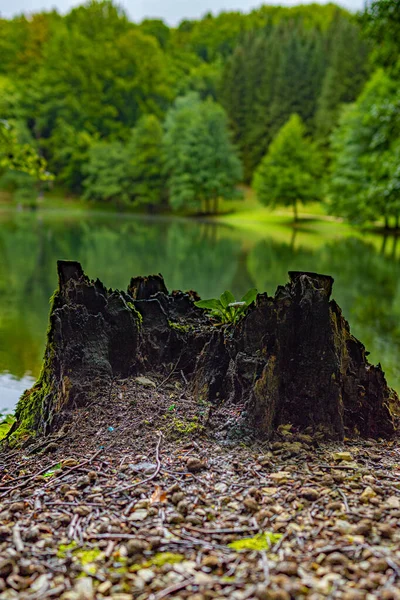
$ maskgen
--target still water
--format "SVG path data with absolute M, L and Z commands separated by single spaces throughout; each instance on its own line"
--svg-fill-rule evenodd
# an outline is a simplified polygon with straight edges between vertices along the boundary
M 395 240 L 371 236 L 367 238 L 325 226 L 322 232 L 313 224 L 304 224 L 295 234 L 292 228 L 281 225 L 259 226 L 253 231 L 195 221 L 131 217 L 108 214 L 33 213 L 0 212 L 0 409 L 12 409 L 21 393 L 39 374 L 44 347 L 50 297 L 56 286 L 56 262 L 59 258 L 80 260 L 90 278 L 99 277 L 107 287 L 126 288 L 131 276 L 162 272 L 169 289 L 195 289 L 204 297 L 214 297 L 229 288 L 238 298 L 253 286 L 272 295 L 278 285 L 286 283 L 288 270 L 315 271 L 333 275 L 335 281 L 333 294 L 350 323 L 352 331 L 371 351 L 370 362 L 381 362 L 391 385 L 400 390 L 400 366 L 398 362 L 400 343 L 400 263 Z

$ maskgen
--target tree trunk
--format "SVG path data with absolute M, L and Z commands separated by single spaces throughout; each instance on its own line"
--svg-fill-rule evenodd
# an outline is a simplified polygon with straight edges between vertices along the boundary
M 70 408 L 89 403 L 91 394 L 102 386 L 109 386 L 113 378 L 125 378 L 149 372 L 171 372 L 171 364 L 186 376 L 191 393 L 218 406 L 244 406 L 243 425 L 256 436 L 269 439 L 279 425 L 290 424 L 299 431 L 312 431 L 331 439 L 360 434 L 365 437 L 388 436 L 396 430 L 391 408 L 398 405 L 398 396 L 387 385 L 382 368 L 368 363 L 364 346 L 352 335 L 338 305 L 330 299 L 333 278 L 312 273 L 291 272 L 289 284 L 278 287 L 274 298 L 262 293 L 237 325 L 216 326 L 207 313 L 194 305 L 195 293 L 167 292 L 162 276 L 132 278 L 127 292 L 107 290 L 99 280 L 89 281 L 78 262 L 58 261 L 59 286 L 54 296 L 42 373 L 37 383 L 21 397 L 16 412 L 18 427 L 46 433 L 61 425 Z
M 298 221 L 298 210 L 297 203 L 295 200 L 293 204 L 294 218 L 294 222 L 297 223 Z
M 213 208 L 213 212 L 214 214 L 218 214 L 218 197 L 215 197 L 213 201 L 214 206 Z
M 385 229 L 388 230 L 390 229 L 389 219 L 387 215 L 385 215 L 384 219 L 385 225 Z

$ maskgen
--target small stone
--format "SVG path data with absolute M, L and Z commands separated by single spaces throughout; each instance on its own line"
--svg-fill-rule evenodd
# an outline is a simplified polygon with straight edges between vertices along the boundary
M 25 503 L 23 502 L 15 502 L 10 505 L 8 511 L 9 509 L 10 513 L 22 512 L 25 508 Z
M 42 453 L 52 453 L 58 450 L 58 444 L 54 442 L 52 442 L 48 444 L 47 445 L 43 450 Z
M 189 472 L 198 472 L 205 468 L 206 468 L 206 464 L 197 458 L 193 457 L 189 458 L 186 464 L 186 466 Z
M 290 595 L 286 590 L 282 589 L 277 589 L 279 590 L 268 590 L 267 593 L 267 599 L 270 600 L 290 600 L 291 596 Z
M 299 493 L 300 497 L 304 498 L 311 501 L 316 501 L 320 497 L 320 493 L 317 489 L 313 488 L 301 488 L 301 489 Z
M 171 501 L 174 505 L 176 505 L 182 500 L 185 498 L 185 494 L 182 492 L 179 491 L 172 494 Z
M 184 517 L 181 514 L 177 513 L 171 513 L 167 518 L 167 522 L 173 524 L 179 524 L 183 522 L 184 521 Z
M 64 469 L 70 468 L 78 465 L 78 461 L 76 459 L 72 458 L 65 458 L 61 463 L 61 468 Z
M 337 519 L 335 523 L 334 530 L 337 531 L 343 535 L 347 535 L 351 533 L 353 533 L 354 529 L 353 530 L 353 525 L 347 521 L 343 519 Z
M 282 449 L 286 452 L 291 456 L 295 456 L 299 454 L 299 453 L 303 451 L 303 447 L 301 443 L 299 442 L 284 442 L 286 443 L 282 444 Z
M 127 546 L 126 544 L 128 556 L 132 556 L 136 554 L 140 554 L 149 549 L 149 544 L 142 540 L 136 539 L 132 539 L 128 541 Z
M 207 574 L 200 571 L 199 571 L 195 573 L 194 578 L 194 583 L 197 585 L 205 585 L 213 582 L 214 581 L 213 577 Z
M 400 592 L 397 588 L 391 587 L 386 588 L 388 589 L 382 589 L 381 592 L 380 596 L 380 600 L 399 600 L 400 598 Z
M 353 527 L 353 533 L 356 535 L 361 535 L 366 536 L 370 534 L 372 529 L 372 523 L 371 521 L 366 519 L 362 519 L 358 524 Z
M 246 498 L 243 502 L 244 507 L 250 512 L 257 512 L 259 509 L 259 503 L 255 500 L 252 498 Z
M 347 566 L 349 562 L 348 558 L 346 556 L 339 552 L 333 552 L 326 557 L 325 562 L 330 565 L 338 565 Z
M 223 483 L 217 483 L 215 486 L 215 490 L 220 493 L 224 493 L 226 492 L 228 488 L 227 484 Z
M 153 570 L 148 568 L 144 568 L 137 571 L 137 575 L 146 583 L 150 583 L 154 578 L 155 574 Z
M 386 505 L 391 509 L 399 509 L 400 507 L 400 500 L 397 496 L 391 495 L 386 501 Z
M 202 566 L 206 567 L 215 568 L 219 565 L 220 561 L 220 560 L 217 556 L 213 555 L 207 555 L 203 557 L 202 562 Z
M 136 383 L 145 387 L 151 387 L 156 388 L 156 386 L 155 382 L 146 377 L 142 376 L 139 376 L 134 379 Z
M 370 486 L 367 486 L 360 495 L 360 501 L 364 503 L 368 503 L 372 498 L 375 498 L 377 494 L 375 492 Z
M 105 581 L 101 583 L 100 583 L 96 591 L 101 594 L 104 595 L 108 593 L 112 586 L 112 585 L 111 581 Z
M 298 572 L 298 567 L 296 563 L 292 561 L 282 561 L 282 562 L 278 564 L 277 572 L 280 573 L 285 574 L 289 576 L 296 576 Z
M 147 518 L 148 514 L 148 511 L 144 509 L 138 509 L 131 513 L 128 518 L 129 521 L 142 521 Z
M 394 529 L 391 525 L 383 523 L 385 524 L 379 524 L 378 530 L 380 534 L 383 538 L 391 539 L 392 538 L 394 533 Z
M 351 453 L 349 452 L 334 452 L 336 453 L 332 453 L 332 459 L 339 462 L 340 461 L 342 461 L 349 462 L 353 460 L 353 457 Z
M 298 440 L 304 444 L 309 446 L 313 444 L 313 439 L 311 435 L 303 434 L 299 434 L 297 437 Z
M 38 527 L 34 526 L 33 526 L 24 531 L 23 537 L 25 541 L 31 542 L 35 541 L 39 538 L 40 532 Z
M 376 558 L 371 562 L 371 566 L 370 567 L 373 572 L 379 572 L 384 573 L 389 569 L 387 561 L 383 558 Z
M 362 590 L 349 590 L 343 594 L 343 600 L 364 600 L 365 596 L 366 596 L 366 592 Z
M 189 515 L 186 517 L 186 521 L 192 525 L 197 526 L 201 526 L 203 522 L 202 518 L 196 515 Z
M 90 480 L 88 476 L 86 475 L 79 477 L 76 482 L 76 486 L 79 490 L 79 488 L 83 488 L 89 485 L 90 485 Z
M 11 534 L 11 528 L 7 526 L 0 526 L 0 541 L 5 541 Z
M 291 475 L 291 473 L 287 471 L 280 471 L 272 473 L 268 476 L 275 482 L 279 484 L 282 484 L 286 482 Z
M 74 587 L 74 590 L 77 595 L 77 600 L 93 600 L 94 598 L 93 580 L 89 577 L 83 577 L 78 579 Z
M 184 515 L 187 515 L 189 510 L 190 504 L 187 500 L 182 500 L 178 503 L 177 507 L 177 511 Z
M 0 577 L 4 579 L 6 579 L 13 571 L 14 566 L 12 561 L 8 559 L 2 559 L 4 560 L 0 560 Z
M 337 511 L 341 511 L 343 508 L 343 503 L 339 501 L 335 501 L 335 502 L 328 503 L 326 506 L 327 510 Z
M 176 482 L 168 488 L 167 489 L 167 495 L 172 496 L 175 492 L 179 492 L 181 491 L 181 487 L 179 483 L 177 482 Z
M 86 516 L 91 513 L 91 508 L 87 506 L 84 505 L 80 505 L 74 509 L 74 513 L 79 515 L 82 516 Z

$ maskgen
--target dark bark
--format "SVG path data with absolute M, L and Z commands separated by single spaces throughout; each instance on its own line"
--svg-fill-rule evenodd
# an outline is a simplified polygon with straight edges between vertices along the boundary
M 237 325 L 215 326 L 204 311 L 195 307 L 196 293 L 168 292 L 161 275 L 133 278 L 126 292 L 107 290 L 100 281 L 88 281 L 79 263 L 59 261 L 59 287 L 54 297 L 43 370 L 39 382 L 20 399 L 16 415 L 19 422 L 39 431 L 47 432 L 62 423 L 67 409 L 87 403 L 91 392 L 100 385 L 109 385 L 113 378 L 126 377 L 152 372 L 170 373 L 173 368 L 185 374 L 192 392 L 199 398 L 218 404 L 224 402 L 246 407 L 242 414 L 245 427 L 261 438 L 268 438 L 279 425 L 290 423 L 299 430 L 309 428 L 333 439 L 359 434 L 365 437 L 390 436 L 396 428 L 391 409 L 399 404 L 397 394 L 388 387 L 381 367 L 368 364 L 364 345 L 353 337 L 338 305 L 330 299 L 333 281 L 332 277 L 310 273 L 290 272 L 290 283 L 278 288 L 274 298 L 262 293 Z

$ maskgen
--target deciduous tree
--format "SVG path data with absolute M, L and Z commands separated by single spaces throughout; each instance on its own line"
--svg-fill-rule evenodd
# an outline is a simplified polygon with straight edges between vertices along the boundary
M 266 154 L 254 175 L 253 184 L 259 200 L 264 204 L 273 208 L 278 205 L 293 206 L 295 221 L 298 217 L 298 202 L 304 203 L 321 198 L 320 174 L 321 164 L 319 154 L 314 144 L 306 136 L 305 126 L 299 116 L 294 114 L 282 128 L 272 142 Z

